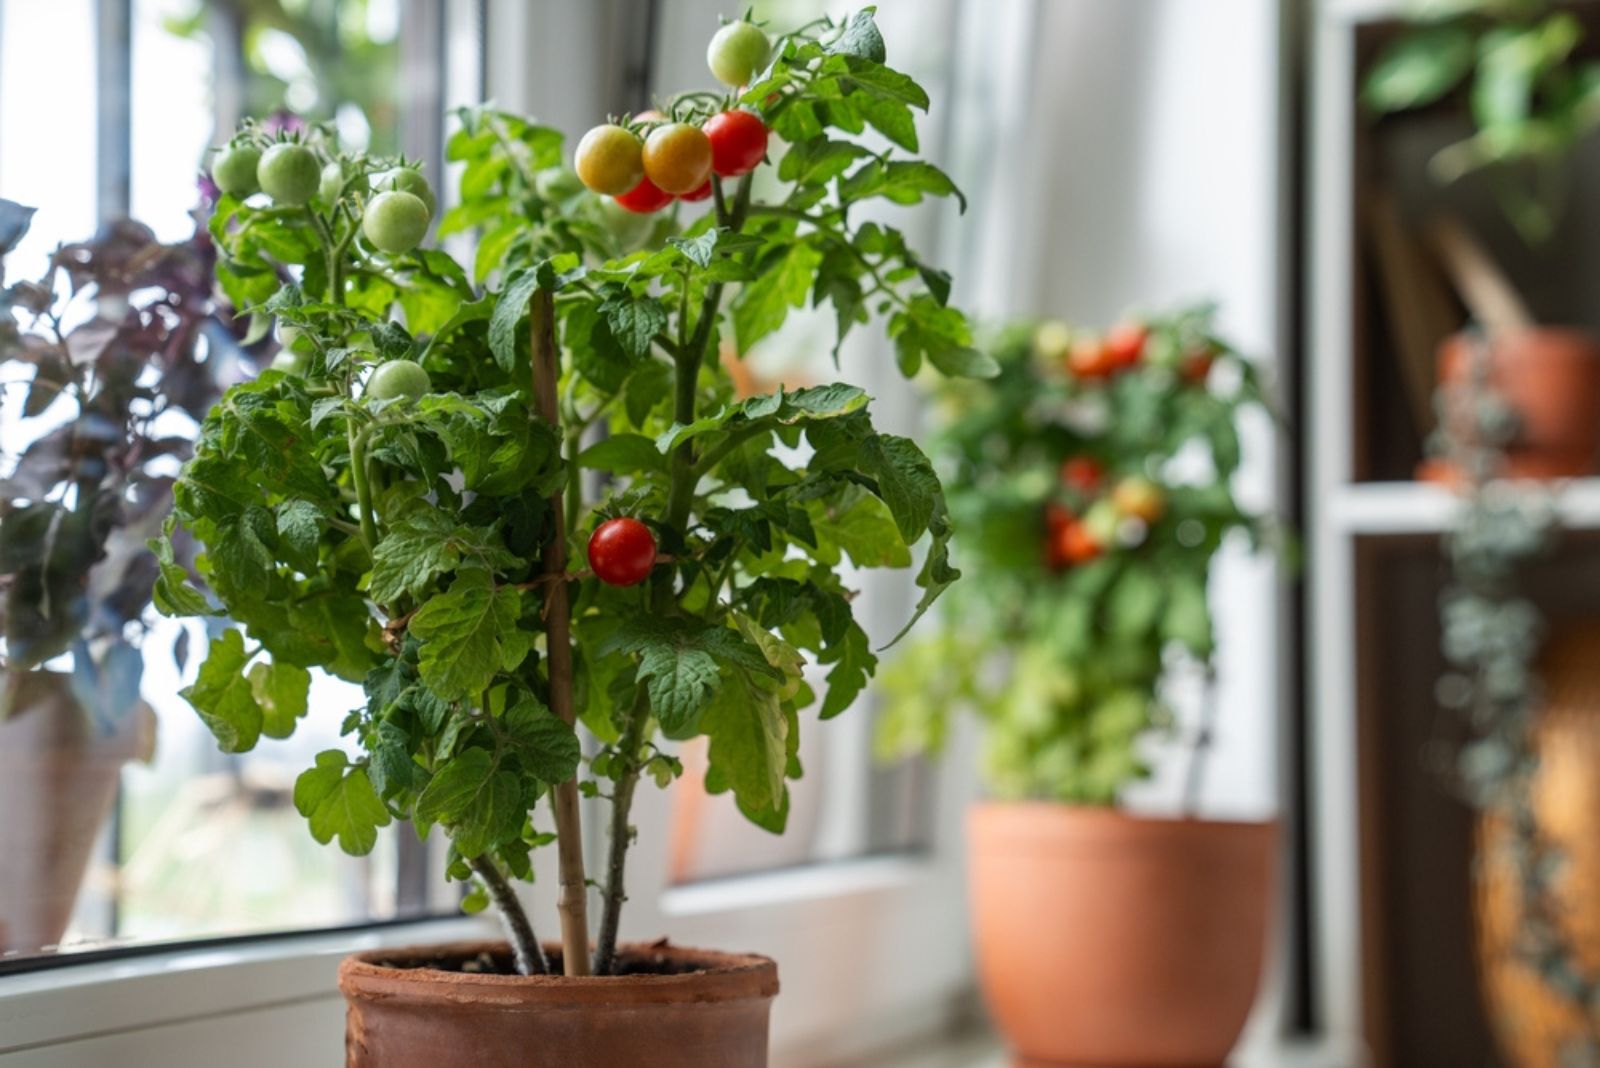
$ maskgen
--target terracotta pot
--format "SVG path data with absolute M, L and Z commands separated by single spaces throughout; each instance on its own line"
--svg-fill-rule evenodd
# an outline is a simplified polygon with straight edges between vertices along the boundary
M 347 1064 L 353 1068 L 476 1068 L 513 1064 L 521 1068 L 619 1068 L 638 1064 L 659 1068 L 765 1068 L 769 1012 L 778 988 L 776 964 L 765 957 L 719 953 L 658 944 L 622 946 L 622 960 L 631 974 L 598 978 L 465 973 L 459 966 L 485 953 L 504 960 L 509 954 L 504 943 L 461 943 L 365 953 L 344 960 L 338 980 L 347 1000 Z
M 0 949 L 28 953 L 56 945 L 65 933 L 98 836 L 113 806 L 122 767 L 132 759 L 148 759 L 153 748 L 154 714 L 142 701 L 108 733 L 96 726 L 71 693 L 67 675 L 40 670 L 17 674 L 5 679 L 11 713 L 0 726 L 0 858 Z
M 1600 624 L 1588 624 L 1563 631 L 1548 643 L 1539 664 L 1546 697 L 1535 732 L 1540 767 L 1533 785 L 1534 812 L 1541 834 L 1561 853 L 1564 868 L 1554 892 L 1563 933 L 1571 942 L 1583 967 L 1592 975 L 1600 966 L 1600 767 Z M 1562 1046 L 1585 1033 L 1585 1016 L 1530 968 L 1518 952 L 1518 936 L 1525 922 L 1519 872 L 1505 850 L 1509 838 L 1503 821 L 1488 813 L 1480 820 L 1475 905 L 1479 970 L 1489 1022 L 1507 1062 L 1520 1068 L 1558 1068 Z
M 1238 1039 L 1254 1002 L 1264 955 L 1277 839 L 1275 824 L 1140 819 L 1112 810 L 1044 803 L 980 804 L 969 813 L 970 882 L 980 980 L 994 1020 L 1023 1068 L 1054 1066 L 1221 1066 Z
M 1507 449 L 1505 473 L 1508 477 L 1541 479 L 1584 476 L 1595 472 L 1600 454 L 1600 343 L 1586 330 L 1542 327 L 1496 337 L 1492 342 L 1489 383 L 1520 416 L 1520 429 L 1516 441 Z M 1468 375 L 1475 336 L 1459 333 L 1443 341 L 1438 355 L 1438 373 L 1441 384 L 1460 383 Z M 1424 464 L 1418 475 L 1431 480 L 1449 482 L 1455 480 L 1450 465 L 1435 461 Z

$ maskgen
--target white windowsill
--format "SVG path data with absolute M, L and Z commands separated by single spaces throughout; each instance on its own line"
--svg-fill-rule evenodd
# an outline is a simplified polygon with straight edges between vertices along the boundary
M 171 1024 L 235 1012 L 337 997 L 336 972 L 339 961 L 349 953 L 385 946 L 496 936 L 496 929 L 488 920 L 467 918 L 425 921 L 365 931 L 318 934 L 214 947 L 194 947 L 115 960 L 68 965 L 0 978 L 0 1055 L 96 1036 Z

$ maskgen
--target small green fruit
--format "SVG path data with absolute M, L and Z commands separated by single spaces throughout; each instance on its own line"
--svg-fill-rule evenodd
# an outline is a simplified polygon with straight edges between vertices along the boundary
M 258 148 L 248 144 L 239 144 L 226 147 L 217 153 L 212 162 L 211 177 L 221 192 L 239 198 L 247 197 L 259 189 L 257 169 L 262 153 Z
M 331 205 L 337 201 L 344 187 L 345 176 L 342 164 L 336 160 L 325 165 L 321 172 L 319 187 L 319 199 L 325 203 Z
M 707 59 L 711 72 L 720 82 L 731 87 L 746 86 L 756 73 L 764 69 L 770 56 L 771 42 L 760 28 L 746 21 L 736 21 L 723 26 L 713 37 L 708 47 Z
M 410 193 L 422 200 L 427 209 L 430 220 L 436 211 L 436 197 L 429 183 L 419 170 L 411 167 L 397 167 L 372 176 L 371 185 L 374 192 L 398 191 Z
M 408 252 L 419 244 L 425 235 L 430 221 L 430 215 L 426 205 L 421 198 L 409 192 L 391 191 L 379 194 L 367 205 L 362 222 L 363 233 L 371 244 L 382 251 L 393 254 Z
M 302 145 L 287 142 L 273 145 L 262 154 L 257 169 L 257 179 L 261 187 L 276 203 L 289 206 L 305 205 L 317 194 L 321 180 L 321 166 L 312 150 Z
M 400 359 L 387 362 L 378 366 L 366 384 L 365 395 L 375 400 L 391 401 L 403 398 L 414 402 L 431 390 L 431 381 L 426 371 L 416 361 Z

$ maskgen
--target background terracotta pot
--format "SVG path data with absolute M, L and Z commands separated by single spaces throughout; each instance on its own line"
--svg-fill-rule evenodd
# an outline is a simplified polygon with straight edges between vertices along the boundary
M 1534 737 L 1540 763 L 1533 787 L 1534 814 L 1541 834 L 1560 852 L 1564 870 L 1555 891 L 1563 934 L 1570 939 L 1582 965 L 1591 971 L 1600 968 L 1600 622 L 1567 628 L 1549 642 L 1538 664 L 1546 695 Z M 1541 978 L 1517 951 L 1519 936 L 1526 923 L 1520 873 L 1506 850 L 1508 836 L 1504 820 L 1486 812 L 1479 825 L 1475 904 L 1479 969 L 1488 1017 L 1506 1062 L 1521 1068 L 1558 1068 L 1563 1047 L 1585 1033 L 1587 1022 L 1579 1009 Z
M 1222 1064 L 1238 1039 L 1254 1002 L 1264 955 L 1277 839 L 1275 824 L 1138 819 L 1116 811 L 1046 803 L 980 804 L 969 813 L 969 861 L 973 918 L 980 978 L 992 1015 L 1023 1068 L 1075 1065 L 1195 1068 Z
M 10 714 L 0 726 L 0 858 L 0 949 L 30 952 L 58 943 L 67 929 L 96 839 L 111 810 L 123 765 L 134 759 L 148 759 L 153 751 L 155 714 L 140 701 L 108 731 L 97 726 L 74 698 L 67 675 L 40 670 L 6 677 Z
M 1520 433 L 1506 454 L 1506 474 L 1511 477 L 1532 478 L 1580 477 L 1595 472 L 1600 454 L 1600 345 L 1591 333 L 1578 329 L 1538 327 L 1496 335 L 1491 347 L 1490 384 L 1520 416 Z M 1468 373 L 1474 336 L 1458 333 L 1446 339 L 1439 349 L 1438 372 L 1442 384 L 1462 382 Z M 1426 463 L 1420 475 L 1438 481 L 1452 481 L 1448 466 L 1435 462 Z
M 777 968 L 771 959 L 659 945 L 622 946 L 623 962 L 640 970 L 637 974 L 579 979 L 467 973 L 427 966 L 441 962 L 452 968 L 485 952 L 503 958 L 509 954 L 505 943 L 460 943 L 359 954 L 342 963 L 338 980 L 348 1002 L 346 1061 L 350 1068 L 477 1068 L 513 1064 L 521 1068 L 619 1068 L 638 1064 L 659 1068 L 765 1068 L 770 1004 L 778 991 Z

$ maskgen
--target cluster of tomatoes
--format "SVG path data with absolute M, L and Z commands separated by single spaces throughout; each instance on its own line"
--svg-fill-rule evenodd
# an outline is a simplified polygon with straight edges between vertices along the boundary
M 747 110 L 729 109 L 710 116 L 700 125 L 674 120 L 656 110 L 644 111 L 629 124 L 609 123 L 591 128 L 581 139 L 575 152 L 575 169 L 584 186 L 598 194 L 611 196 L 619 206 L 636 213 L 653 213 L 680 199 L 692 202 L 707 199 L 712 191 L 711 177 L 736 178 L 752 172 L 766 157 L 769 131 L 760 117 Z M 744 85 L 767 64 L 771 46 L 763 30 L 747 21 L 737 21 L 724 26 L 711 41 L 707 61 L 715 77 L 732 87 Z
M 304 207 L 317 200 L 330 207 L 346 194 L 347 178 L 343 164 L 336 160 L 323 164 L 311 147 L 293 140 L 279 141 L 263 149 L 248 139 L 240 139 L 220 150 L 212 160 L 211 177 L 220 191 L 240 199 L 262 191 L 279 207 Z M 437 205 L 428 180 L 414 167 L 401 165 L 370 176 L 371 196 L 362 207 L 361 230 L 371 246 L 392 255 L 411 251 L 423 240 Z
M 1058 571 L 1095 560 L 1117 545 L 1136 545 L 1165 513 L 1167 496 L 1159 485 L 1140 474 L 1121 478 L 1106 492 L 1107 475 L 1102 464 L 1091 456 L 1081 455 L 1068 458 L 1061 466 L 1060 480 L 1067 497 L 1082 508 L 1077 510 L 1058 499 L 1050 501 L 1045 508 L 1044 558 L 1048 568 Z
M 1073 377 L 1086 381 L 1105 381 L 1147 362 L 1151 345 L 1151 331 L 1143 324 L 1129 320 L 1114 326 L 1103 335 L 1083 334 L 1074 336 L 1066 325 L 1058 322 L 1046 323 L 1040 327 L 1036 336 L 1036 347 L 1048 358 L 1058 358 Z M 1206 345 L 1178 353 L 1173 368 L 1182 379 L 1192 385 L 1206 383 L 1215 360 L 1215 351 Z
M 641 215 L 658 211 L 677 200 L 700 201 L 710 197 L 712 176 L 732 179 L 752 172 L 766 157 L 769 132 L 761 118 L 747 110 L 729 109 L 713 115 L 699 125 L 673 120 L 655 110 L 640 113 L 629 126 L 610 122 L 590 129 L 577 145 L 574 164 L 579 179 L 594 193 L 612 197 L 619 206 Z M 656 538 L 646 523 L 632 517 L 616 517 L 598 524 L 586 547 L 590 569 L 601 582 L 622 588 L 645 581 L 659 560 Z M 729 88 L 745 85 L 767 64 L 772 46 L 764 31 L 745 20 L 726 25 L 712 38 L 707 57 L 712 73 Z

